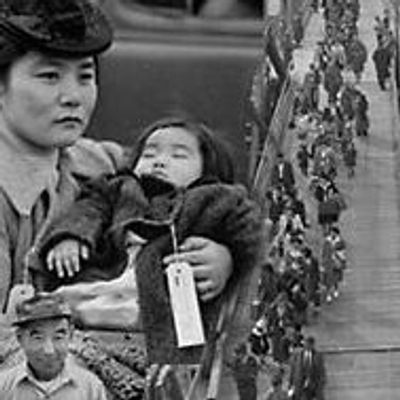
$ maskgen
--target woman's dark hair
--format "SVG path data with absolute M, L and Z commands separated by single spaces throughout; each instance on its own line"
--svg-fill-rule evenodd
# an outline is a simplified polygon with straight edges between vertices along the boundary
M 0 82 L 6 83 L 8 79 L 10 69 L 15 60 L 16 60 L 23 56 L 27 52 L 24 48 L 15 45 L 0 35 Z
M 135 167 L 142 153 L 147 140 L 150 135 L 157 130 L 169 127 L 175 127 L 182 128 L 193 134 L 198 140 L 203 160 L 203 168 L 202 177 L 214 177 L 224 183 L 233 183 L 235 178 L 233 158 L 226 144 L 208 127 L 203 123 L 189 117 L 169 116 L 158 120 L 146 127 L 134 145 L 131 161 L 132 159 L 131 168 Z

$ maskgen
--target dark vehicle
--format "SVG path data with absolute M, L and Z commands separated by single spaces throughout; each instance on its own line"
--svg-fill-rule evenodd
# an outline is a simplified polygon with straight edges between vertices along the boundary
M 216 128 L 231 145 L 241 179 L 246 181 L 249 149 L 246 140 L 246 111 L 255 67 L 262 53 L 264 21 L 260 18 L 208 18 L 197 15 L 190 8 L 145 6 L 134 0 L 103 0 L 102 4 L 115 26 L 115 42 L 112 48 L 101 61 L 100 70 L 102 84 L 99 103 L 90 133 L 93 137 L 114 139 L 128 145 L 145 125 L 168 112 L 183 111 L 195 116 Z

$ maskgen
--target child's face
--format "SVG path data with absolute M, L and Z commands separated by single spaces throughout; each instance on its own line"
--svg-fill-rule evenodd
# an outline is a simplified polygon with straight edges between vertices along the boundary
M 134 172 L 139 176 L 144 175 L 151 175 L 169 182 L 180 188 L 186 187 L 197 179 L 201 177 L 203 169 L 203 163 L 202 156 L 198 140 L 194 135 L 183 128 L 179 127 L 166 127 L 154 131 L 148 138 L 136 165 Z

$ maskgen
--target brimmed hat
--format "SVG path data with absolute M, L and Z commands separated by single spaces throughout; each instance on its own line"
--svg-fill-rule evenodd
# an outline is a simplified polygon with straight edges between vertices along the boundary
M 56 295 L 49 293 L 39 293 L 28 299 L 22 301 L 16 305 L 15 314 L 15 320 L 11 323 L 15 326 L 19 326 L 29 322 L 40 320 L 58 318 L 71 318 L 71 310 L 69 306 L 61 296 Z
M 91 0 L 0 0 L 0 57 L 3 49 L 9 47 L 10 43 L 19 48 L 28 50 L 33 49 L 60 56 L 81 56 L 94 55 L 102 52 L 110 46 L 112 41 L 112 29 L 106 17 L 97 5 Z

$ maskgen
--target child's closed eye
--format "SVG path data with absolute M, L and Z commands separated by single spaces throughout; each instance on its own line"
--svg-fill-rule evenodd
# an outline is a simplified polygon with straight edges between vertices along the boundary
M 156 153 L 155 149 L 145 149 L 142 154 L 141 157 L 143 158 L 147 158 L 147 159 L 155 157 Z
M 172 153 L 172 157 L 178 159 L 188 159 L 189 157 L 189 156 L 188 152 L 184 151 L 176 151 Z

